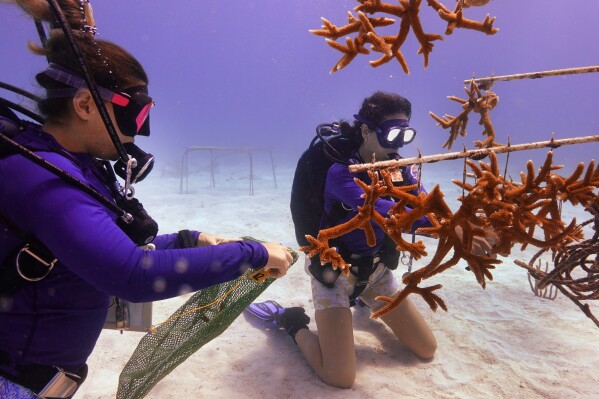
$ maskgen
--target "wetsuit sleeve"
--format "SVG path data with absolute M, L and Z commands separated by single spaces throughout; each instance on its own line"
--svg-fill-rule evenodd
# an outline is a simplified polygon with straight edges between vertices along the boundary
M 5 185 L 5 192 L 0 195 L 6 203 L 0 206 L 24 230 L 33 235 L 49 249 L 66 268 L 101 291 L 133 302 L 158 300 L 176 296 L 183 292 L 193 291 L 237 278 L 248 268 L 259 268 L 267 264 L 268 254 L 263 245 L 253 242 L 237 242 L 212 246 L 183 249 L 170 249 L 172 237 L 161 237 L 158 241 L 159 250 L 145 251 L 136 246 L 115 224 L 116 216 L 89 195 L 72 186 L 27 160 L 10 162 L 0 176 L 28 176 L 17 183 Z M 79 169 L 59 156 L 51 160 L 72 175 L 84 179 Z
M 339 201 L 357 211 L 357 207 L 364 205 L 364 198 L 362 198 L 364 192 L 360 186 L 353 179 L 360 176 L 350 173 L 347 165 L 335 164 L 329 168 L 325 184 L 325 195 L 329 196 L 330 202 Z M 375 210 L 387 218 L 389 209 L 396 203 L 379 197 L 375 204 Z
M 152 243 L 155 245 L 157 250 L 172 249 L 179 248 L 178 243 L 178 233 L 168 234 L 158 235 Z M 192 238 L 194 243 L 197 243 L 200 233 L 199 231 L 195 231 L 191 231 Z

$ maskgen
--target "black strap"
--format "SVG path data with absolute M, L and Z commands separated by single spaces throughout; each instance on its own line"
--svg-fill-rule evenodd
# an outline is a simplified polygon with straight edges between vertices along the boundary
M 310 265 L 308 266 L 308 270 L 315 279 L 328 288 L 333 288 L 335 283 L 341 272 L 340 268 L 334 269 L 330 262 L 325 264 L 326 265 L 321 265 L 319 256 L 315 256 L 310 259 Z
M 19 244 L 15 249 L 10 251 L 6 258 L 0 260 L 0 297 L 11 297 L 26 285 L 35 283 L 36 282 L 26 280 L 18 271 L 17 262 L 21 265 L 22 272 L 34 276 L 41 276 L 49 271 L 46 266 L 57 262 L 56 258 L 47 248 L 31 235 L 27 233 L 7 218 L 0 214 L 0 224 L 4 225 L 21 239 L 23 243 Z M 18 253 L 23 253 L 20 258 L 16 257 Z
M 24 241 L 26 242 L 30 242 L 34 240 L 36 240 L 18 226 L 17 226 L 11 221 L 8 218 L 4 217 L 2 213 L 0 213 L 0 224 L 4 225 L 6 227 Z
M 399 264 L 400 253 L 397 249 L 397 245 L 389 235 L 385 235 L 382 246 L 379 252 L 380 262 L 384 264 L 388 268 L 391 270 L 396 270 Z
M 88 64 L 77 42 L 74 37 L 73 33 L 60 6 L 56 0 L 47 0 L 53 15 L 68 41 L 81 69 L 82 75 L 90 92 L 109 135 L 116 149 L 120 159 L 126 164 L 129 159 L 129 157 L 119 138 L 103 100 L 99 94 L 98 87 L 89 69 Z
M 379 263 L 380 262 L 374 263 L 374 256 L 362 256 L 351 259 L 351 266 L 350 271 L 357 277 L 357 281 L 352 292 L 349 296 L 351 306 L 355 306 L 355 301 L 358 296 L 362 294 L 369 282 L 370 277 L 376 269 Z
M 34 152 L 16 142 L 0 132 L 0 141 L 12 148 L 21 155 L 47 170 L 68 183 L 87 193 L 106 207 L 121 216 L 126 212 L 116 205 L 92 186 L 85 183 L 44 159 Z
M 178 248 L 193 248 L 197 246 L 197 244 L 194 239 L 194 237 L 190 230 L 182 230 L 178 232 L 177 240 L 177 244 Z

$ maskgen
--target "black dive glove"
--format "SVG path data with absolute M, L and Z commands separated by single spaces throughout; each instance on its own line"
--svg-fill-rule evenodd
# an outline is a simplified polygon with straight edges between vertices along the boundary
M 287 332 L 293 339 L 295 342 L 295 336 L 300 329 L 307 328 L 310 321 L 310 317 L 305 314 L 305 310 L 301 307 L 291 307 L 286 309 L 281 313 L 277 314 L 275 317 L 275 321 L 278 326 L 284 328 Z

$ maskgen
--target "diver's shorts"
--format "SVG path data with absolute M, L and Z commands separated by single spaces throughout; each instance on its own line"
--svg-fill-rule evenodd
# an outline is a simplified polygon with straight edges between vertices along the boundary
M 0 398 L 5 399 L 36 399 L 39 397 L 28 389 L 10 381 L 0 376 Z
M 306 257 L 305 271 L 310 275 L 313 299 L 315 310 L 322 310 L 339 307 L 346 308 L 350 308 L 350 303 L 349 296 L 353 293 L 355 284 L 357 281 L 357 277 L 350 273 L 346 275 L 342 272 L 337 279 L 333 288 L 329 288 L 324 285 L 314 278 L 308 270 L 310 263 L 310 259 Z M 386 267 L 381 263 L 372 274 L 366 287 L 359 297 L 371 310 L 376 311 L 386 304 L 386 302 L 374 300 L 378 296 L 384 296 L 393 297 L 399 292 L 399 286 L 391 270 Z

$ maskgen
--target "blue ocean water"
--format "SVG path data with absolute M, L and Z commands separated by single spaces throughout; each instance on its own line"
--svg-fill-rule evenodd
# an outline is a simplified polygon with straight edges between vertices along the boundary
M 413 104 L 412 125 L 418 129 L 417 140 L 403 152 L 405 156 L 414 156 L 419 148 L 424 155 L 446 152 L 441 147 L 448 134 L 429 117 L 428 112 L 456 115 L 460 110 L 459 104 L 445 99 L 449 94 L 464 98 L 463 80 L 471 78 L 586 66 L 599 64 L 599 48 L 596 43 L 595 23 L 599 13 L 599 0 L 560 3 L 541 0 L 493 0 L 485 6 L 465 10 L 465 17 L 481 20 L 486 13 L 496 17 L 497 34 L 490 36 L 478 32 L 460 29 L 436 42 L 426 71 L 415 36 L 411 32 L 402 49 L 411 71 L 408 77 L 395 60 L 378 68 L 369 67 L 368 61 L 378 58 L 378 54 L 360 55 L 346 68 L 332 75 L 328 72 L 341 56 L 322 39 L 307 31 L 321 27 L 320 17 L 325 17 L 338 26 L 346 23 L 347 13 L 359 2 L 347 0 L 210 2 L 145 0 L 139 1 L 104 0 L 93 2 L 99 37 L 119 43 L 140 59 L 150 75 L 150 91 L 157 104 L 152 113 L 152 137 L 137 142 L 157 156 L 157 168 L 178 164 L 185 147 L 192 145 L 213 145 L 273 147 L 277 163 L 293 165 L 314 135 L 314 128 L 319 123 L 350 118 L 359 109 L 362 99 L 378 89 L 396 92 L 409 98 Z M 499 143 L 521 143 L 550 139 L 599 134 L 599 73 L 497 83 L 493 89 L 501 100 L 491 115 Z M 34 74 L 44 68 L 45 60 L 26 50 L 26 41 L 38 41 L 34 24 L 14 6 L 0 7 L 3 61 L 0 65 L 0 80 L 35 91 Z M 557 149 L 556 162 L 570 165 L 595 158 L 599 144 L 585 144 Z M 424 1 L 420 14 L 425 32 L 444 34 L 445 24 Z M 452 149 L 473 148 L 473 141 L 481 139 L 477 115 L 472 115 L 466 138 L 458 140 Z M 510 168 L 523 169 L 528 158 L 542 163 L 546 150 L 535 150 L 511 155 Z M 380 32 L 394 35 L 398 28 L 396 24 Z M 445 5 L 453 9 L 454 1 L 444 0 Z
M 558 1 L 538 0 L 492 0 L 484 7 L 466 9 L 465 17 L 481 20 L 487 12 L 496 18 L 497 35 L 461 30 L 436 42 L 426 71 L 412 32 L 402 48 L 411 72 L 408 77 L 395 60 L 376 69 L 367 64 L 378 55 L 360 55 L 345 70 L 328 74 L 341 55 L 307 30 L 320 28 L 322 16 L 339 26 L 345 23 L 347 12 L 359 3 L 354 0 L 254 0 L 236 1 L 92 0 L 100 38 L 117 42 L 139 58 L 150 76 L 150 92 L 158 104 L 152 111 L 152 137 L 138 139 L 138 144 L 157 158 L 155 170 L 147 181 L 138 185 L 139 198 L 160 224 L 162 233 L 188 226 L 227 236 L 249 233 L 295 246 L 287 205 L 292 169 L 314 135 L 316 124 L 351 118 L 364 98 L 379 89 L 398 93 L 413 101 L 412 125 L 419 131 L 415 142 L 401 152 L 405 156 L 441 154 L 448 132 L 438 127 L 428 113 L 457 115 L 461 107 L 446 96 L 464 97 L 463 81 L 469 78 L 598 65 L 597 25 L 599 0 Z M 506 259 L 490 288 L 483 292 L 460 266 L 442 291 L 452 312 L 443 316 L 426 311 L 426 317 L 433 320 L 444 348 L 437 361 L 412 367 L 414 360 L 404 355 L 380 356 L 395 340 L 369 351 L 359 347 L 358 357 L 368 360 L 359 372 L 364 376 L 352 391 L 327 391 L 306 368 L 296 367 L 284 378 L 272 378 L 271 370 L 290 349 L 272 335 L 252 341 L 244 323 L 232 327 L 227 340 L 244 351 L 208 347 L 163 383 L 160 397 L 171 397 L 181 389 L 215 395 L 263 393 L 263 397 L 292 389 L 296 397 L 325 392 L 329 397 L 366 397 L 376 391 L 381 396 L 463 397 L 474 389 L 478 397 L 596 397 L 596 332 L 593 325 L 563 296 L 552 306 L 541 305 L 528 291 L 526 280 L 511 275 L 512 259 Z M 599 134 L 599 73 L 497 83 L 493 89 L 501 100 L 491 116 L 499 142 L 520 143 Z M 45 67 L 45 59 L 27 51 L 26 41 L 38 41 L 34 24 L 15 7 L 0 4 L 0 80 L 37 92 L 33 76 Z M 205 155 L 195 154 L 190 166 L 194 179 L 190 181 L 188 196 L 178 195 L 181 158 L 186 147 L 196 145 L 272 147 L 279 186 L 274 194 L 268 157 L 255 157 L 255 197 L 248 197 L 248 158 L 242 154 L 224 155 L 216 162 L 216 187 L 210 189 L 209 165 Z M 118 373 L 138 337 L 115 340 L 105 334 L 91 361 L 96 374 L 83 386 L 82 396 L 115 396 Z M 461 190 L 449 180 L 462 178 L 463 161 L 453 161 L 424 165 L 422 178 L 429 189 L 439 182 L 454 212 Z M 597 159 L 598 143 L 558 148 L 555 161 L 566 166 L 563 174 L 568 175 L 576 163 Z M 309 290 L 307 278 L 283 279 L 268 298 L 308 304 Z M 516 180 L 530 158 L 540 166 L 547 150 L 512 153 L 507 170 Z M 423 2 L 420 15 L 426 32 L 443 34 L 446 24 Z M 482 132 L 475 115 L 471 117 L 467 137 L 458 139 L 453 149 L 471 148 Z M 564 219 L 586 220 L 584 211 L 565 208 Z M 371 332 L 357 331 L 362 347 L 371 342 Z M 514 256 L 528 261 L 530 254 L 514 250 Z M 397 24 L 382 32 L 396 34 Z M 442 0 L 451 9 L 456 0 Z M 501 155 L 501 168 L 505 167 L 506 155 Z M 239 370 L 230 366 L 253 365 Z

